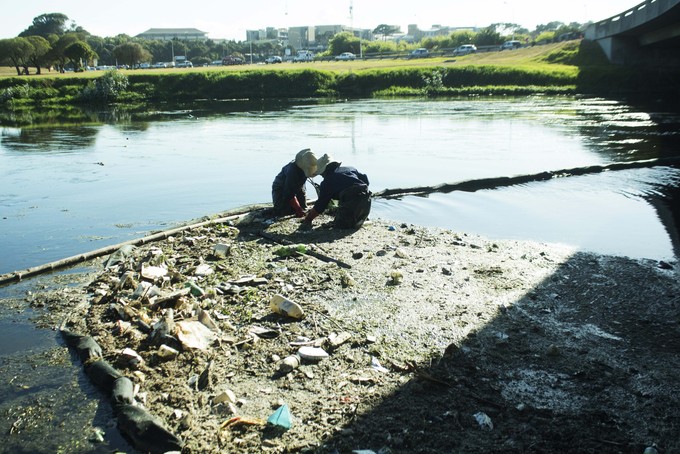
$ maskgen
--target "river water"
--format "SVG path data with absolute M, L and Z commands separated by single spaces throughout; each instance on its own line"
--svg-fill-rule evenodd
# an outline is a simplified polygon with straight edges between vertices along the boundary
M 156 109 L 143 115 L 91 111 L 88 122 L 53 122 L 47 126 L 3 127 L 0 142 L 0 275 L 146 235 L 151 232 L 239 206 L 270 201 L 271 182 L 275 174 L 301 149 L 310 147 L 318 154 L 327 153 L 369 175 L 372 190 L 423 186 L 680 155 L 680 114 L 660 107 L 644 108 L 609 99 L 535 96 L 518 98 L 468 98 L 437 100 L 352 100 L 336 102 L 301 101 L 268 106 L 231 102 Z M 475 233 L 498 239 L 521 239 L 568 244 L 585 251 L 674 262 L 678 248 L 678 203 L 680 179 L 679 168 L 659 166 L 570 177 L 485 190 L 375 200 L 371 217 Z M 0 401 L 7 424 L 17 420 L 18 409 L 32 402 L 77 400 L 85 403 L 77 411 L 64 403 L 64 413 L 83 426 L 108 417 L 96 409 L 98 396 L 86 387 L 76 368 L 26 366 L 25 358 L 43 355 L 57 345 L 55 333 L 34 328 L 32 309 L 0 303 Z M 65 431 L 56 423 L 28 432 L 30 439 L 49 438 L 47 453 L 81 438 L 86 445 L 89 431 Z M 20 297 L 30 290 L 30 282 L 0 288 L 1 298 Z M 16 385 L 27 372 L 32 375 L 29 388 Z M 11 435 L 17 446 L 26 444 L 19 433 Z

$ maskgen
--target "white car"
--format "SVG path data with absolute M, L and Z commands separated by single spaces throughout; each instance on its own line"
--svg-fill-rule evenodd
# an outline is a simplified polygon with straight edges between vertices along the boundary
M 511 40 L 503 43 L 500 48 L 501 51 L 506 50 L 510 50 L 517 49 L 521 47 L 522 47 L 522 43 L 520 41 L 516 40 Z
M 279 56 L 269 56 L 265 61 L 266 64 L 271 64 L 282 63 L 282 58 Z
M 460 56 L 467 55 L 471 53 L 476 53 L 477 49 L 475 45 L 471 44 L 465 44 L 467 45 L 462 45 L 458 47 L 453 51 L 453 55 L 456 56 Z
M 424 58 L 429 57 L 429 51 L 425 48 L 419 48 L 414 50 L 409 54 L 409 58 Z
M 350 52 L 344 52 L 341 54 L 336 56 L 334 60 L 341 61 L 352 61 L 356 59 L 356 55 Z

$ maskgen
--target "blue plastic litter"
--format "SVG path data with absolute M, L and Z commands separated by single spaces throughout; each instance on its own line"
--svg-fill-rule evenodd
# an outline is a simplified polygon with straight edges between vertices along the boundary
M 287 430 L 291 428 L 291 416 L 290 411 L 286 403 L 281 406 L 268 418 L 267 423 L 276 426 L 283 428 Z

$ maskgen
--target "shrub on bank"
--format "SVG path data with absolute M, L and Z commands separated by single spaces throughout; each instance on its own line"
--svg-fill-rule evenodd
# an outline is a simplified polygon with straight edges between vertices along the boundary
M 209 72 L 192 72 L 173 74 L 143 74 L 130 76 L 131 88 L 142 88 L 144 93 L 153 101 L 183 101 L 199 99 L 244 99 L 311 97 L 327 95 L 332 87 L 334 78 L 331 72 L 311 70 L 273 71 L 264 70 L 258 71 Z
M 104 75 L 92 81 L 82 90 L 81 99 L 86 102 L 99 103 L 105 103 L 117 101 L 127 89 L 129 82 L 127 77 L 116 70 L 106 71 Z

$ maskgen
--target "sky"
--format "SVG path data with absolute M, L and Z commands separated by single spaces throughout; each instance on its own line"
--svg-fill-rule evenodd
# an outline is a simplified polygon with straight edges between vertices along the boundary
M 151 28 L 195 28 L 208 33 L 208 38 L 246 41 L 246 30 L 313 25 L 345 25 L 360 28 L 374 29 L 381 24 L 397 25 L 406 33 L 408 24 L 416 24 L 423 31 L 435 25 L 458 27 L 485 27 L 493 23 L 514 23 L 533 31 L 538 25 L 556 21 L 565 23 L 599 21 L 618 14 L 639 4 L 642 0 L 585 0 L 562 1 L 538 0 L 388 0 L 162 0 L 118 0 L 114 2 L 101 2 L 89 0 L 19 0 L 12 3 L 11 8 L 5 8 L 0 17 L 0 38 L 14 37 L 31 25 L 34 18 L 42 14 L 63 13 L 72 21 L 94 35 L 108 37 L 123 34 L 134 36 Z

